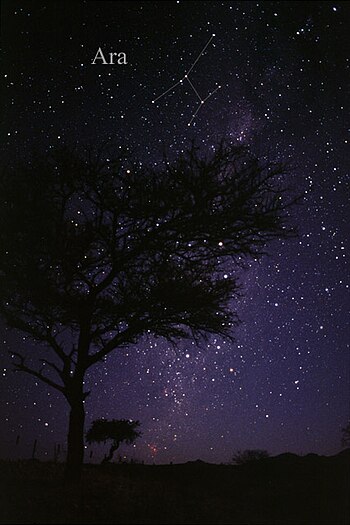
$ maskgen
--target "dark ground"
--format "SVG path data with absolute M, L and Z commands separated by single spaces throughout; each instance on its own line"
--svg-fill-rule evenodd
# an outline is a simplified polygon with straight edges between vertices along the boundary
M 158 524 L 162 523 L 193 524 L 277 524 L 310 525 L 314 524 L 337 525 L 350 523 L 349 497 L 350 493 L 350 448 L 335 457 L 320 457 L 312 454 L 304 457 L 287 454 L 240 466 L 214 465 L 198 462 L 181 465 L 152 466 L 142 465 L 85 465 L 81 486 L 64 487 L 62 483 L 63 465 L 27 461 L 13 462 L 0 462 L 0 523 L 79 523 Z

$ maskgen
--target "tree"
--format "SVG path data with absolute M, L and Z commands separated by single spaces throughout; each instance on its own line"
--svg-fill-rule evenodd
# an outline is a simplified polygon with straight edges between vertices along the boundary
M 131 421 L 123 419 L 119 420 L 113 419 L 114 420 L 96 419 L 92 424 L 86 435 L 86 439 L 89 444 L 94 442 L 99 443 L 111 440 L 113 441 L 108 455 L 103 459 L 102 463 L 107 462 L 112 460 L 114 452 L 118 449 L 121 443 L 131 444 L 142 434 L 137 430 L 140 425 L 139 421 Z
M 83 386 L 87 370 L 102 362 L 112 351 L 135 343 L 144 335 L 162 336 L 175 344 L 182 337 L 201 338 L 215 333 L 230 337 L 239 320 L 229 301 L 238 297 L 237 271 L 248 261 L 264 255 L 268 241 L 289 237 L 293 231 L 286 225 L 291 201 L 283 184 L 285 169 L 282 164 L 259 160 L 244 147 L 228 145 L 222 142 L 205 158 L 195 146 L 172 162 L 166 159 L 160 167 L 146 166 L 123 155 L 90 148 L 83 152 L 67 147 L 33 157 L 21 165 L 5 167 L 1 175 L 0 234 L 0 312 L 8 324 L 38 342 L 38 358 L 45 351 L 40 367 L 34 364 L 34 355 L 27 356 L 13 351 L 15 371 L 28 373 L 63 394 L 70 405 L 66 471 L 67 479 L 79 479 L 83 462 L 84 442 L 84 402 L 89 393 Z
M 240 450 L 236 451 L 233 457 L 233 463 L 239 465 L 253 462 L 268 458 L 269 457 L 269 453 L 265 450 L 257 449 L 251 449 L 253 450 L 247 449 L 249 450 L 240 451 Z
M 350 423 L 349 423 L 343 428 L 342 429 L 342 446 L 345 447 L 350 447 Z

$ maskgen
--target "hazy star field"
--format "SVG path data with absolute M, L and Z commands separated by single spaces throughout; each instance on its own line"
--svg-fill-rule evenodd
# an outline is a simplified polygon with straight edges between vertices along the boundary
M 199 2 L 195 1 L 129 2 L 28 2 L 4 1 L 2 99 L 5 103 L 5 118 L 1 130 L 2 158 L 23 157 L 34 148 L 48 151 L 64 141 L 80 145 L 108 140 L 132 150 L 145 163 L 160 163 L 164 148 L 175 156 L 193 140 L 209 150 L 220 136 L 249 145 L 257 154 L 290 163 L 289 184 L 304 196 L 303 203 L 293 211 L 299 237 L 269 245 L 270 256 L 252 264 L 240 276 L 243 298 L 232 305 L 242 321 L 235 333 L 235 344 L 217 337 L 199 346 L 185 340 L 175 349 L 162 339 L 144 338 L 136 345 L 113 353 L 104 363 L 88 371 L 87 388 L 93 390 L 86 401 L 87 426 L 98 417 L 140 419 L 142 435 L 133 446 L 120 448 L 122 455 L 154 463 L 178 462 L 199 459 L 212 462 L 229 462 L 235 449 L 267 449 L 272 455 L 284 452 L 334 454 L 341 449 L 341 430 L 350 418 L 349 289 L 349 84 L 349 39 L 350 7 L 347 2 Z M 65 444 L 68 408 L 63 397 L 29 376 L 13 373 L 9 351 L 21 350 L 35 358 L 35 344 L 18 332 L 7 329 L 1 321 L 0 445 L 2 457 L 30 457 L 33 440 L 38 439 L 38 457 L 52 459 L 54 443 Z M 108 57 L 110 52 L 125 53 L 127 64 L 92 63 L 99 46 Z M 159 95 L 184 78 L 207 42 L 211 41 L 191 71 L 190 82 L 184 82 L 152 104 Z M 194 117 L 196 106 L 218 87 Z M 95 445 L 93 460 L 107 450 Z M 238 270 L 228 266 L 228 274 Z

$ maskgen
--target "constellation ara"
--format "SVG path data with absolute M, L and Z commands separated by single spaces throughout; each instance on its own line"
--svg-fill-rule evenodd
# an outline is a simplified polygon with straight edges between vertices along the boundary
M 188 126 L 191 126 L 198 113 L 208 99 L 214 95 L 221 87 L 219 84 L 217 87 L 205 97 L 201 97 L 197 90 L 190 79 L 190 74 L 201 57 L 215 36 L 213 33 L 212 35 L 190 68 L 181 79 L 153 100 L 152 101 L 153 104 L 157 102 L 161 98 L 174 90 L 177 86 L 182 85 L 187 82 L 190 86 L 199 100 L 198 106 L 196 110 L 193 114 L 189 122 L 188 121 Z

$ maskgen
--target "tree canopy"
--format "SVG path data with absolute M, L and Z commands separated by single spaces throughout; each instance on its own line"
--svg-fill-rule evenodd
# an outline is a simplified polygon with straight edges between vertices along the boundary
M 202 335 L 209 332 L 229 335 L 238 318 L 227 303 L 238 291 L 236 276 L 223 277 L 223 264 L 229 257 L 234 265 L 242 265 L 246 257 L 257 257 L 263 253 L 269 240 L 284 237 L 289 233 L 285 225 L 286 207 L 280 182 L 284 166 L 272 163 L 261 163 L 243 147 L 228 147 L 221 143 L 209 158 L 201 158 L 195 147 L 172 163 L 165 163 L 161 168 L 151 169 L 120 156 L 111 161 L 89 151 L 84 157 L 75 151 L 61 149 L 44 158 L 34 158 L 24 169 L 7 169 L 2 179 L 1 234 L 2 252 L 0 262 L 1 311 L 11 325 L 23 330 L 35 339 L 46 343 L 65 361 L 59 334 L 68 327 L 77 342 L 82 326 L 88 325 L 90 349 L 85 365 L 92 366 L 116 347 L 134 342 L 140 333 L 148 331 L 169 338 Z

